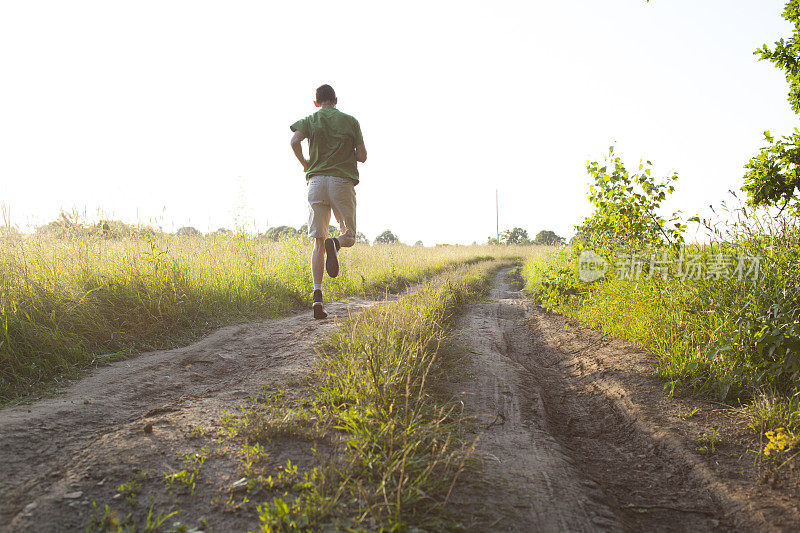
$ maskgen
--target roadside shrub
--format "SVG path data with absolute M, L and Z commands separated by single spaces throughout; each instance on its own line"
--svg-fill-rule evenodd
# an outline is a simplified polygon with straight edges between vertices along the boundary
M 767 389 L 788 397 L 800 389 L 800 227 L 790 220 L 773 221 L 766 217 L 758 218 L 743 213 L 738 221 L 727 226 L 711 225 L 717 232 L 713 244 L 654 248 L 649 255 L 672 265 L 666 275 L 655 271 L 652 263 L 645 261 L 637 277 L 625 278 L 618 264 L 610 267 L 604 278 L 591 284 L 584 284 L 574 278 L 578 246 L 543 265 L 526 264 L 523 273 L 526 278 L 526 288 L 549 308 L 575 318 L 606 333 L 633 341 L 658 357 L 660 372 L 669 382 L 670 390 L 683 383 L 726 401 L 747 400 Z M 706 275 L 693 279 L 677 269 L 685 267 L 689 255 Z M 749 264 L 758 260 L 758 272 L 749 272 L 746 267 L 737 272 L 746 257 Z M 725 265 L 719 258 L 734 258 Z

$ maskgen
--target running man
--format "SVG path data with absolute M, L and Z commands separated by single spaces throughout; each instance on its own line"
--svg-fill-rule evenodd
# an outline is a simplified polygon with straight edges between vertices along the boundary
M 292 124 L 290 128 L 294 133 L 291 142 L 291 147 L 306 173 L 310 214 L 307 233 L 315 240 L 311 258 L 311 267 L 314 287 L 312 308 L 315 320 L 328 317 L 323 308 L 323 265 L 330 277 L 336 277 L 339 271 L 338 252 L 340 248 L 354 246 L 356 238 L 356 204 L 355 187 L 359 182 L 357 162 L 365 163 L 367 156 L 359 123 L 355 118 L 336 109 L 337 97 L 332 87 L 326 84 L 317 88 L 314 105 L 320 109 L 315 113 Z M 341 236 L 333 238 L 328 238 L 331 209 L 340 226 Z M 305 159 L 301 143 L 305 139 L 309 139 L 309 158 Z

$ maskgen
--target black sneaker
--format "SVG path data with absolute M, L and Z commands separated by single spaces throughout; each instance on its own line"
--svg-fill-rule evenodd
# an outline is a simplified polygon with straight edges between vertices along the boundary
M 312 306 L 314 319 L 323 319 L 327 317 L 327 313 L 323 309 L 323 298 L 322 291 L 316 288 L 313 293 L 313 301 Z
M 324 243 L 326 252 L 326 270 L 329 276 L 333 278 L 337 276 L 339 272 L 339 265 L 337 253 L 340 248 L 340 244 L 337 238 L 326 238 Z

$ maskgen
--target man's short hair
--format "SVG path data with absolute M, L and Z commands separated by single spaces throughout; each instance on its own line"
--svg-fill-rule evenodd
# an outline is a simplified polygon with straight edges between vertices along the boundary
M 329 84 L 324 84 L 316 89 L 316 103 L 333 103 L 336 99 L 336 95 L 334 90 Z

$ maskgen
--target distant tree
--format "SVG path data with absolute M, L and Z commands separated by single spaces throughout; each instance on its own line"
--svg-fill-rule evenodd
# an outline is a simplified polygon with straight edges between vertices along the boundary
M 288 238 L 292 238 L 298 236 L 298 231 L 292 227 L 283 225 L 281 226 L 273 227 L 268 229 L 265 236 L 268 240 L 275 241 L 283 240 Z
M 422 241 L 420 240 L 419 240 L 415 242 L 414 246 L 423 247 L 424 245 Z
M 150 226 L 142 226 L 137 228 L 137 236 L 144 238 L 154 238 L 158 234 L 163 234 L 163 230 L 161 227 L 157 230 Z
M 796 216 L 800 214 L 800 135 L 800 131 L 796 127 L 793 134 L 776 139 L 769 131 L 764 132 L 765 139 L 768 144 L 744 166 L 748 171 L 745 175 L 742 190 L 747 193 L 749 203 L 754 206 L 779 206 L 782 211 L 788 207 L 790 212 Z M 785 7 L 783 17 L 793 25 L 792 37 L 776 41 L 772 50 L 766 44 L 754 52 L 762 60 L 768 60 L 785 73 L 789 87 L 788 100 L 794 113 L 800 114 L 800 35 L 800 0 L 790 0 Z
M 565 243 L 565 238 L 558 236 L 555 232 L 548 230 L 543 230 L 538 233 L 533 241 L 534 244 L 545 245 L 560 245 Z
M 130 225 L 118 220 L 101 220 L 91 228 L 92 233 L 102 236 L 106 238 L 116 239 L 128 236 L 135 235 L 139 233 L 136 227 Z
M 209 235 L 216 236 L 227 236 L 232 234 L 233 232 L 225 227 L 221 227 L 216 230 Z
M 177 236 L 197 237 L 202 236 L 202 233 L 194 227 L 185 226 L 178 229 L 176 233 Z
M 375 244 L 395 244 L 399 242 L 398 237 L 394 235 L 391 231 L 387 229 L 382 233 L 375 238 Z
M 369 241 L 366 236 L 362 233 L 361 232 L 357 232 L 355 237 L 356 243 L 364 244 L 369 245 Z
M 340 229 L 335 227 L 331 225 L 329 225 L 328 232 L 329 237 L 336 237 L 341 235 L 341 233 Z
M 499 243 L 498 239 L 495 237 L 490 237 L 492 236 L 488 237 L 487 242 L 488 245 L 498 245 Z
M 529 244 L 530 240 L 527 231 L 519 227 L 515 227 L 510 230 L 503 231 L 500 236 L 502 242 L 507 245 L 516 245 Z
M 306 236 L 308 235 L 308 225 L 309 224 L 305 223 L 297 230 L 299 234 Z
M 36 228 L 35 233 L 41 235 L 58 238 L 67 238 L 76 237 L 88 233 L 83 225 L 79 223 L 79 217 L 75 214 L 71 214 L 61 211 L 57 219 Z

